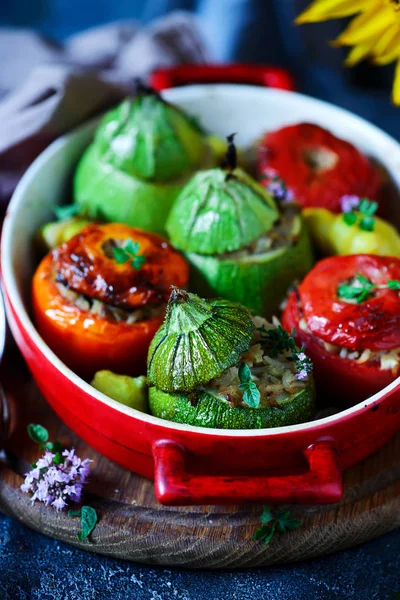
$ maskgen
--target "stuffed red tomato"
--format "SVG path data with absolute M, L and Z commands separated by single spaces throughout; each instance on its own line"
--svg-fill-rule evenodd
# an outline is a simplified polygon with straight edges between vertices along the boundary
M 304 207 L 322 207 L 335 212 L 341 212 L 341 198 L 345 195 L 355 195 L 377 201 L 381 184 L 381 178 L 376 169 L 365 155 L 347 141 L 338 138 L 323 128 L 309 123 L 288 126 L 266 134 L 261 142 L 258 151 L 259 172 L 267 188 L 277 175 L 283 179 L 300 205 Z
M 92 224 L 47 255 L 40 264 L 34 276 L 32 287 L 33 311 L 37 327 L 44 340 L 67 365 L 81 375 L 91 377 L 96 371 L 107 369 L 123 374 L 135 375 L 145 372 L 147 353 L 150 342 L 163 321 L 171 285 L 186 285 L 188 278 L 188 267 L 183 257 L 160 236 L 127 225 L 111 223 L 106 225 Z
M 319 262 L 309 273 L 296 291 L 291 293 L 284 311 L 282 322 L 287 332 L 296 329 L 296 342 L 304 346 L 314 365 L 314 372 L 318 391 L 327 398 L 354 404 L 374 394 L 393 381 L 400 373 L 400 258 L 368 255 L 332 256 Z

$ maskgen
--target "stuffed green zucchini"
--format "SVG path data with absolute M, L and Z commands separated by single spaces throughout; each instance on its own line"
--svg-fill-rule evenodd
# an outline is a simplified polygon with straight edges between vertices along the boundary
M 181 110 L 165 101 L 152 89 L 141 86 L 137 95 L 107 113 L 102 120 L 96 132 L 94 141 L 85 152 L 78 165 L 74 180 L 74 198 L 82 213 L 90 218 L 124 223 L 158 233 L 163 233 L 166 219 L 173 202 L 185 183 L 195 170 L 212 165 L 212 150 L 205 133 L 196 122 Z
M 245 307 L 220 298 L 208 302 L 195 295 L 175 288 L 171 294 L 164 323 L 155 336 L 149 348 L 148 363 L 149 402 L 151 414 L 164 419 L 196 426 L 229 429 L 250 429 L 283 426 L 303 422 L 313 418 L 315 398 L 311 363 L 302 350 L 297 349 L 293 340 L 276 322 L 272 324 L 260 317 L 252 317 Z
M 183 252 L 191 265 L 191 290 L 208 297 L 219 296 L 244 304 L 257 313 L 269 318 L 276 312 L 291 283 L 308 272 L 313 263 L 310 241 L 299 209 L 293 201 L 276 201 L 271 194 L 236 165 L 235 152 L 232 136 L 228 136 L 229 144 L 227 155 L 227 168 L 216 168 L 197 173 L 185 187 L 176 200 L 168 218 L 166 228 L 172 244 Z

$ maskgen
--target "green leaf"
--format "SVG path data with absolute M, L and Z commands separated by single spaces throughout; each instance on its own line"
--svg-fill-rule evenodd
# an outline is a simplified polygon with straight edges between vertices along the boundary
M 387 283 L 387 287 L 392 290 L 400 290 L 400 281 L 396 280 L 388 280 Z
M 347 212 L 343 214 L 343 219 L 346 224 L 350 226 L 352 226 L 357 222 L 358 218 L 356 213 L 352 211 L 351 212 Z
M 358 273 L 360 272 L 356 273 L 356 279 L 361 283 L 363 283 L 367 285 L 373 285 L 368 278 L 361 274 L 362 273 Z
M 239 367 L 238 374 L 239 379 L 241 383 L 242 384 L 246 384 L 251 381 L 251 373 L 250 369 L 246 363 L 242 362 Z
M 272 512 L 270 508 L 266 506 L 263 506 L 263 510 L 262 514 L 260 518 L 261 523 L 263 523 L 264 525 L 274 520 L 274 518 Z
M 360 221 L 359 228 L 364 231 L 371 232 L 374 230 L 375 223 L 375 219 L 374 218 L 369 216 L 364 216 L 366 217 L 362 217 Z
M 61 206 L 57 206 L 54 208 L 54 212 L 58 220 L 65 220 L 73 217 L 79 214 L 79 208 L 76 204 L 72 204 L 70 205 Z
M 64 459 L 61 454 L 60 452 L 56 452 L 54 457 L 53 460 L 54 464 L 58 465 L 64 463 Z
M 69 518 L 70 517 L 76 517 L 74 516 L 80 517 L 81 515 L 81 509 L 77 509 L 79 510 L 69 510 L 67 514 Z
M 292 530 L 296 529 L 302 525 L 302 522 L 295 518 L 291 516 L 290 511 L 280 513 L 277 517 L 278 529 L 282 534 L 288 530 Z
M 369 216 L 373 216 L 376 212 L 378 208 L 378 203 L 369 201 L 367 198 L 362 198 L 359 203 L 358 210 L 359 211 L 361 215 Z
M 395 593 L 394 593 L 391 595 L 394 600 L 400 600 L 400 591 Z
M 263 525 L 256 530 L 253 536 L 255 540 L 262 541 L 264 545 L 268 545 L 275 533 L 275 532 L 284 533 L 288 531 L 294 530 L 301 526 L 302 522 L 291 516 L 290 511 L 281 511 L 275 519 L 270 508 L 264 506 L 262 515 L 261 515 L 260 520 Z
M 29 424 L 27 427 L 27 431 L 29 436 L 34 442 L 39 443 L 46 443 L 48 440 L 49 435 L 47 429 L 42 426 L 39 424 Z
M 142 255 L 138 256 L 135 256 L 132 261 L 132 264 L 133 268 L 138 269 L 136 270 L 140 269 L 143 264 L 145 264 L 146 260 L 146 258 Z
M 261 527 L 257 528 L 255 532 L 254 531 L 253 539 L 257 541 L 263 541 L 269 534 L 270 530 L 271 529 L 265 526 L 259 526 Z
M 44 444 L 41 445 L 41 450 L 46 450 L 57 453 L 57 452 L 61 452 L 63 449 L 63 447 L 60 441 L 56 440 L 55 442 L 48 442 Z
M 81 531 L 78 537 L 79 541 L 84 541 L 90 534 L 94 529 L 96 525 L 97 521 L 97 515 L 96 510 L 89 506 L 81 506 Z
M 140 246 L 138 242 L 134 242 L 132 239 L 128 239 L 124 245 L 123 247 L 127 252 L 128 253 L 132 255 L 136 255 L 139 251 L 140 250 Z
M 252 408 L 258 408 L 260 404 L 260 399 L 261 399 L 259 390 L 254 382 L 250 382 L 247 388 L 244 393 L 243 397 L 243 401 Z
M 118 265 L 119 264 L 123 264 L 127 262 L 130 258 L 129 254 L 125 251 L 125 249 L 118 247 L 113 247 L 113 254 L 114 258 Z

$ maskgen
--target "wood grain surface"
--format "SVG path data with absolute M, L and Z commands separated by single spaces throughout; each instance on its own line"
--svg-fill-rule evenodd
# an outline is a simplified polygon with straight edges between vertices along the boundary
M 291 506 L 292 514 L 304 522 L 300 529 L 284 534 L 276 535 L 268 548 L 253 540 L 254 531 L 259 525 L 261 506 L 245 506 L 161 507 L 155 499 L 152 482 L 118 467 L 94 451 L 64 426 L 42 398 L 16 351 L 1 367 L 0 378 L 6 390 L 10 412 L 10 435 L 3 458 L 0 462 L 0 510 L 15 517 L 33 529 L 86 550 L 145 563 L 202 568 L 231 568 L 259 566 L 306 559 L 350 547 L 394 529 L 400 525 L 400 434 L 378 453 L 345 473 L 345 491 L 343 500 L 335 506 Z M 93 462 L 91 480 L 87 486 L 84 501 L 97 509 L 99 522 L 90 539 L 83 542 L 76 540 L 80 522 L 39 503 L 32 504 L 28 496 L 21 493 L 19 487 L 23 480 L 21 475 L 40 454 L 40 449 L 27 437 L 25 425 L 30 422 L 41 423 L 49 429 L 51 439 L 60 439 L 67 447 L 75 447 L 79 456 L 92 458 Z

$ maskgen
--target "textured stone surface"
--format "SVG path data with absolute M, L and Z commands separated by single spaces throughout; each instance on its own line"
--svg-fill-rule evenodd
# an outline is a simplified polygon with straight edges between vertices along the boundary
M 157 568 L 120 561 L 80 551 L 31 531 L 10 518 L 0 515 L 0 600 L 204 600 L 259 600 L 263 599 L 274 600 L 390 600 L 393 593 L 400 591 L 400 531 L 394 532 L 358 548 L 309 562 L 280 567 L 227 572 L 198 571 Z

